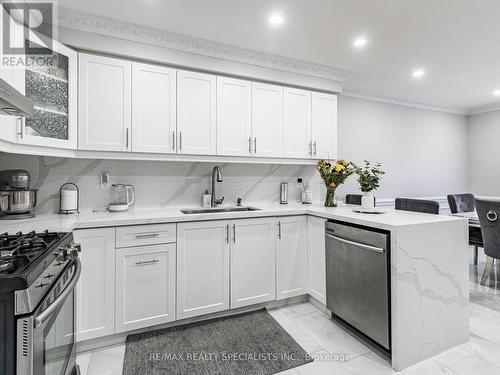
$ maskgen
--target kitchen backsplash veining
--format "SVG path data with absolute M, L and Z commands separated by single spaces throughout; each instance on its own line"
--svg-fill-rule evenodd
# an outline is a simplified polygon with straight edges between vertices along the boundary
M 109 172 L 111 183 L 124 183 L 133 185 L 136 193 L 135 209 L 143 209 L 163 207 L 192 207 L 201 205 L 201 197 L 205 190 L 210 188 L 210 177 L 214 163 L 112 160 L 75 159 L 40 156 L 28 156 L 0 153 L 0 170 L 9 169 L 27 169 L 32 177 L 32 186 L 39 189 L 35 213 L 57 213 L 59 209 L 59 189 L 64 182 L 75 182 L 80 190 L 80 211 L 85 213 L 94 210 L 103 210 L 108 206 L 110 199 L 110 189 L 101 189 L 100 178 L 101 172 Z M 242 198 L 244 204 L 255 202 L 270 203 L 279 203 L 280 182 L 287 181 L 289 188 L 289 202 L 295 202 L 303 189 L 297 183 L 297 178 L 301 176 L 312 192 L 314 202 L 321 202 L 323 195 L 323 187 L 314 166 L 222 163 L 220 166 L 225 180 L 217 185 L 217 197 L 225 197 L 224 204 L 234 205 L 237 198 Z

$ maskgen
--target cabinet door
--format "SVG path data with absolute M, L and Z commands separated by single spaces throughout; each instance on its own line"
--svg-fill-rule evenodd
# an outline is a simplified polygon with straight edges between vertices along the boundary
M 337 155 L 337 97 L 336 95 L 312 92 L 312 133 L 311 137 L 313 144 L 313 157 L 319 159 L 335 159 Z
M 182 319 L 229 309 L 229 221 L 207 221 L 205 222 L 182 223 L 177 225 L 177 319 Z
M 251 82 L 247 81 L 223 77 L 217 77 L 217 155 L 248 156 L 252 154 L 251 123 Z
M 212 75 L 178 70 L 177 76 L 177 153 L 190 154 L 216 155 L 216 77 Z
M 4 36 L 6 39 L 8 35 L 4 35 L 4 27 L 8 27 L 8 21 L 10 25 L 10 45 L 15 48 L 23 49 L 24 45 L 23 30 L 23 26 L 17 23 L 9 16 L 4 8 L 0 6 L 0 41 L 4 42 Z M 7 66 L 0 64 L 0 78 L 4 80 L 16 90 L 25 95 L 25 69 L 24 64 L 15 64 L 15 66 Z M 11 142 L 15 142 L 22 126 L 22 117 L 4 115 L 0 115 L 0 139 Z M 24 55 L 13 55 L 4 53 L 3 48 L 0 48 L 0 56 L 1 60 L 13 58 L 13 61 L 24 61 Z
M 278 218 L 278 236 L 276 250 L 276 258 L 277 300 L 302 295 L 308 293 L 307 276 L 307 216 L 294 216 L 291 217 Z
M 252 123 L 253 153 L 256 156 L 269 157 L 283 157 L 283 88 L 278 86 L 252 82 Z
M 79 54 L 79 149 L 86 150 L 119 151 L 128 151 L 130 147 L 131 101 L 131 62 L 113 58 L 84 54 Z
M 116 250 L 116 332 L 122 332 L 169 322 L 175 320 L 175 296 L 176 244 L 171 244 L 124 248 Z
M 51 64 L 43 65 L 34 64 L 26 69 L 25 80 L 25 95 L 34 103 L 35 111 L 33 118 L 24 118 L 18 141 L 25 144 L 64 148 L 76 149 L 77 143 L 77 52 L 54 40 L 43 41 L 33 33 L 29 33 L 29 46 L 38 48 L 50 46 L 49 50 L 51 53 L 46 61 L 50 58 Z M 26 48 L 26 57 L 35 61 L 38 56 L 36 52 L 31 52 L 30 48 Z
M 309 294 L 325 305 L 326 303 L 326 275 L 325 252 L 325 219 L 314 217 L 308 217 L 308 260 L 307 258 L 308 270 Z
M 236 220 L 231 222 L 232 233 L 231 238 L 231 308 L 237 308 L 263 302 L 270 301 L 275 299 L 275 252 L 276 230 L 276 220 L 273 218 L 257 218 L 259 219 Z
M 311 130 L 311 92 L 307 91 L 289 88 L 284 88 L 284 156 L 290 158 L 310 158 L 312 153 Z
M 86 340 L 112 334 L 116 331 L 114 322 L 115 314 L 115 228 L 101 228 L 99 229 L 75 230 L 74 235 L 75 242 L 81 243 L 82 252 L 79 254 L 82 265 L 82 272 L 76 290 L 77 323 L 76 328 L 78 341 Z
M 138 63 L 132 63 L 132 131 L 131 135 L 132 145 L 132 151 L 137 152 L 170 153 L 175 153 L 176 119 L 176 70 L 168 68 Z

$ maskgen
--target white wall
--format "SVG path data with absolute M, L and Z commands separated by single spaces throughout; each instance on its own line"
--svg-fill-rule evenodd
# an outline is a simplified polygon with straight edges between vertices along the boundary
M 467 118 L 463 116 L 396 105 L 344 96 L 339 97 L 338 117 L 339 157 L 360 163 L 365 159 L 381 162 L 387 174 L 383 177 L 380 190 L 375 193 L 377 198 L 412 197 L 442 197 L 452 192 L 466 191 L 468 184 L 467 159 L 468 141 Z M 354 177 L 342 188 L 342 194 L 357 191 L 357 183 Z
M 496 196 L 500 196 L 500 110 L 476 115 L 469 116 L 469 173 L 470 189 L 475 195 Z

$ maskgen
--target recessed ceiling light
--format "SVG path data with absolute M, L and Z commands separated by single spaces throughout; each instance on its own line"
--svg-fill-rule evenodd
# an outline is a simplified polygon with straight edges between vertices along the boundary
M 500 96 L 500 89 L 496 90 L 493 92 L 494 97 L 495 96 Z
M 278 26 L 284 23 L 284 18 L 282 14 L 280 13 L 274 13 L 272 14 L 271 14 L 268 21 L 271 26 Z
M 359 37 L 354 40 L 353 45 L 355 48 L 360 49 L 364 48 L 367 44 L 368 42 L 366 38 L 362 37 Z
M 422 69 L 417 69 L 412 72 L 412 74 L 413 78 L 418 79 L 422 78 L 425 74 L 425 71 Z

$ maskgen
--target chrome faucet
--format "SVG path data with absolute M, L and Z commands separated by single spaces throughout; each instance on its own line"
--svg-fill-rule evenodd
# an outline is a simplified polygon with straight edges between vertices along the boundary
M 211 207 L 215 207 L 223 203 L 224 197 L 220 199 L 216 199 L 215 188 L 215 180 L 217 180 L 217 182 L 222 182 L 223 180 L 222 174 L 220 168 L 217 166 L 215 166 L 212 171 L 211 182 Z

